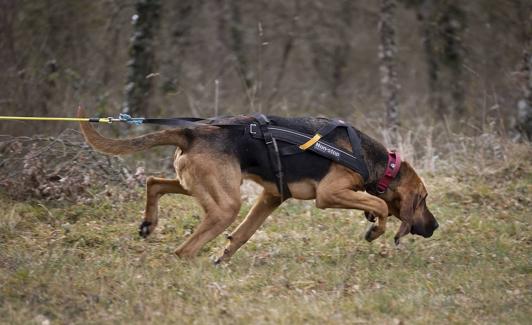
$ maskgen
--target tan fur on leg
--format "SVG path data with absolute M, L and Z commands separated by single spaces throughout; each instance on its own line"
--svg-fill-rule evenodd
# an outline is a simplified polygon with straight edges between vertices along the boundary
M 143 237 L 147 237 L 156 228 L 158 221 L 158 201 L 164 194 L 173 193 L 188 195 L 190 194 L 183 188 L 178 180 L 174 180 L 152 177 L 148 177 L 146 183 L 146 204 L 143 222 L 140 227 L 140 235 Z
M 221 233 L 235 220 L 240 208 L 241 203 L 240 196 L 240 187 L 241 177 L 240 167 L 237 162 L 229 157 L 209 157 L 209 161 L 202 164 L 190 164 L 185 161 L 181 163 L 185 166 L 180 170 L 181 177 L 186 180 L 186 184 L 191 184 L 194 179 L 193 185 L 190 190 L 191 195 L 196 198 L 198 202 L 205 212 L 203 220 L 194 232 L 184 243 L 179 246 L 175 252 L 179 257 L 194 257 L 203 245 L 214 238 Z M 219 167 L 223 165 L 223 169 Z
M 336 208 L 357 209 L 373 213 L 378 219 L 378 223 L 371 228 L 366 234 L 366 240 L 371 241 L 377 238 L 385 232 L 388 213 L 388 208 L 385 201 L 368 193 L 355 190 L 361 187 L 361 179 L 359 175 L 348 170 L 342 166 L 334 166 L 324 179 L 320 182 L 317 189 L 316 206 L 323 209 L 328 208 Z
M 216 261 L 216 263 L 229 260 L 232 255 L 245 243 L 246 243 L 267 218 L 282 202 L 280 197 L 272 195 L 265 191 L 261 195 L 257 200 L 242 223 L 237 228 L 228 238 L 229 242 L 220 257 Z

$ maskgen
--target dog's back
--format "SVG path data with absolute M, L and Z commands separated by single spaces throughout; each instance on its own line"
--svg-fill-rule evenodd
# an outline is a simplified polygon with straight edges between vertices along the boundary
M 209 150 L 216 150 L 223 154 L 227 154 L 238 158 L 243 173 L 258 176 L 264 181 L 276 183 L 276 179 L 271 164 L 268 152 L 265 148 L 264 140 L 253 137 L 248 126 L 256 123 L 255 117 L 248 115 L 221 117 L 209 122 L 221 127 L 219 129 L 206 131 L 201 128 L 192 129 L 192 134 L 196 141 L 203 142 L 194 150 L 202 150 L 201 146 L 209 146 Z M 296 182 L 304 179 L 321 180 L 330 168 L 331 160 L 310 152 L 301 152 L 297 154 L 282 156 L 282 164 L 287 183 Z M 331 119 L 306 117 L 295 117 L 291 118 L 275 116 L 268 116 L 271 126 L 278 126 L 309 135 L 313 135 L 322 127 L 330 123 Z M 325 137 L 326 140 L 350 151 L 349 139 L 345 128 L 338 128 Z M 281 151 L 292 144 L 277 140 L 278 147 Z M 224 128 L 223 124 L 231 127 Z

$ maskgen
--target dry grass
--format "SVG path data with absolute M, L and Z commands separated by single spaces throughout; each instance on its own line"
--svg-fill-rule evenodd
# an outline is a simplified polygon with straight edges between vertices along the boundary
M 139 201 L 115 204 L 112 196 L 86 205 L 64 205 L 47 202 L 14 202 L 3 196 L 0 200 L 0 244 L 0 322 L 15 324 L 40 323 L 193 323 L 197 324 L 300 323 L 362 323 L 383 324 L 474 323 L 527 324 L 532 314 L 530 195 L 532 188 L 532 170 L 529 163 L 530 145 L 511 147 L 512 154 L 489 165 L 481 171 L 472 167 L 461 173 L 437 172 L 422 173 L 430 190 L 429 205 L 442 226 L 431 239 L 408 236 L 399 249 L 394 247 L 392 237 L 399 224 L 393 221 L 384 239 L 370 245 L 362 239 L 367 223 L 359 211 L 316 210 L 310 202 L 290 202 L 274 213 L 260 230 L 235 256 L 230 263 L 218 267 L 212 266 L 211 259 L 223 247 L 224 239 L 219 238 L 207 246 L 196 261 L 183 261 L 178 259 L 171 253 L 198 222 L 200 211 L 191 199 L 180 196 L 163 197 L 161 207 L 161 226 L 149 240 L 140 240 L 137 230 L 143 204 Z
M 145 182 L 144 169 L 139 167 L 134 174 L 120 157 L 112 157 L 95 152 L 85 142 L 78 130 L 66 129 L 56 137 L 44 137 L 40 136 L 26 137 L 16 137 L 8 135 L 0 135 L 0 189 L 9 197 L 18 200 L 28 200 L 33 199 L 53 201 L 68 201 L 72 203 L 84 203 L 95 200 L 102 195 L 107 195 L 110 189 L 108 185 L 121 186 L 121 200 L 136 198 L 133 190 Z

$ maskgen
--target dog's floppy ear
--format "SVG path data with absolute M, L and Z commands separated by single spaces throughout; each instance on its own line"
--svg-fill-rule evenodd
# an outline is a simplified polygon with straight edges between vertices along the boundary
M 394 237 L 394 241 L 396 245 L 399 245 L 400 243 L 400 238 L 410 233 L 411 227 L 412 227 L 410 223 L 403 221 L 402 222 L 398 231 Z
M 406 235 L 411 232 L 412 227 L 415 223 L 414 216 L 415 210 L 422 198 L 419 194 L 415 193 L 408 193 L 402 197 L 399 215 L 402 222 L 400 227 L 394 238 L 395 243 L 397 246 L 400 242 L 400 238 Z
M 409 193 L 403 197 L 401 201 L 400 213 L 401 219 L 402 220 L 410 223 L 413 224 L 414 220 L 414 216 L 415 210 L 419 204 L 422 199 L 421 195 L 420 195 L 416 193 Z

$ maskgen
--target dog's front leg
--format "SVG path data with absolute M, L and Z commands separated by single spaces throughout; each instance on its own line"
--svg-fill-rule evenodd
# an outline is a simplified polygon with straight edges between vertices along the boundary
M 364 211 L 364 214 L 367 220 L 373 223 L 374 222 L 376 221 L 376 217 L 372 212 Z
M 223 261 L 228 261 L 233 254 L 245 243 L 246 243 L 267 218 L 282 202 L 281 198 L 277 196 L 274 196 L 264 191 L 255 203 L 244 220 L 231 235 L 228 236 L 229 243 L 227 245 L 220 256 L 214 261 L 217 264 Z
M 143 221 L 140 226 L 139 233 L 141 237 L 147 237 L 155 228 L 158 222 L 158 202 L 161 196 L 168 193 L 175 193 L 189 195 L 189 193 L 183 188 L 178 180 L 174 179 L 173 180 L 151 177 L 151 176 L 147 178 L 146 185 L 146 204 Z
M 367 232 L 365 236 L 365 240 L 372 241 L 380 236 L 385 232 L 387 219 L 389 213 L 387 205 L 385 201 L 366 192 L 356 191 L 352 189 L 356 183 L 356 178 L 350 179 L 347 177 L 341 177 L 332 171 L 320 183 L 317 189 L 316 206 L 323 209 L 328 208 L 340 208 L 357 209 L 366 211 L 377 217 L 377 224 L 372 226 Z
M 372 241 L 380 236 L 385 232 L 388 213 L 388 209 L 386 203 L 381 199 L 364 192 L 359 192 L 347 189 L 323 193 L 317 197 L 316 204 L 318 208 L 347 208 L 368 211 L 377 216 L 377 224 L 372 226 L 367 232 L 365 236 L 365 240 Z

